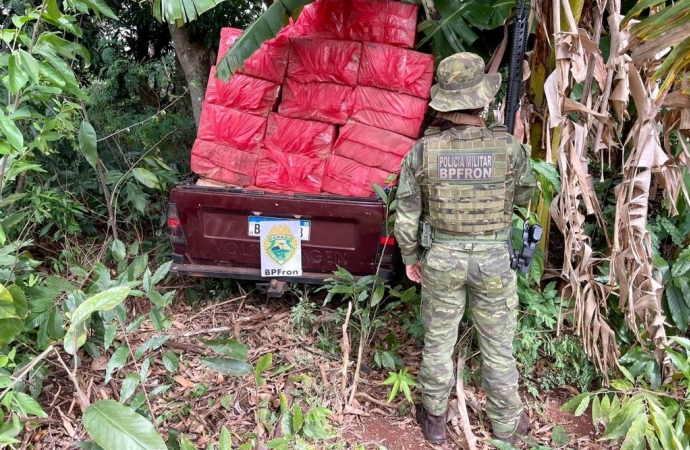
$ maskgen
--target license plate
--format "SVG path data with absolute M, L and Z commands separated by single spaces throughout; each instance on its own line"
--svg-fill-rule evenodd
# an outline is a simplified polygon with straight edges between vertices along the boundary
M 248 235 L 251 237 L 259 237 L 260 235 L 262 224 L 268 222 L 284 220 L 289 220 L 291 219 L 272 218 L 268 217 L 250 216 L 248 218 Z M 300 240 L 303 241 L 310 241 L 311 222 L 306 220 L 300 220 L 300 233 L 301 231 Z

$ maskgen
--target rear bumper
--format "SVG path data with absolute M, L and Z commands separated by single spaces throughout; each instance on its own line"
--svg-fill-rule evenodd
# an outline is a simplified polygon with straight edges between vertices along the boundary
M 171 268 L 171 272 L 179 276 L 202 277 L 228 278 L 257 281 L 269 282 L 273 277 L 262 277 L 260 269 L 248 268 L 230 267 L 207 265 L 174 263 Z M 325 279 L 334 277 L 332 273 L 325 273 L 303 272 L 302 277 L 280 277 L 280 281 L 293 283 L 312 284 L 317 284 L 321 285 L 325 284 Z M 391 280 L 393 276 L 393 271 L 388 269 L 381 268 L 379 274 L 385 283 Z M 355 276 L 356 280 L 361 276 Z

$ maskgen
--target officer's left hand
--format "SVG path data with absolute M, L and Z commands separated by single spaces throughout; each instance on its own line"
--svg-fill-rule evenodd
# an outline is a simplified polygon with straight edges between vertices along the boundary
M 417 283 L 421 283 L 422 275 L 421 265 L 420 261 L 410 265 L 406 265 L 406 274 L 408 278 L 412 281 Z

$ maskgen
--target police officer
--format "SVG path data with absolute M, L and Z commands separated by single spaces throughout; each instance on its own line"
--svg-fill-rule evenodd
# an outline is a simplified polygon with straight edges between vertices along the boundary
M 516 273 L 511 270 L 508 243 L 514 203 L 524 205 L 528 203 L 536 182 L 529 164 L 529 147 L 522 145 L 503 125 L 487 127 L 477 113 L 490 103 L 500 87 L 500 74 L 484 74 L 485 66 L 481 57 L 471 53 L 457 53 L 440 62 L 437 72 L 438 84 L 432 87 L 430 107 L 439 112 L 438 127 L 431 127 L 408 153 L 403 162 L 397 197 L 398 201 L 395 234 L 401 249 L 408 277 L 413 281 L 422 283 L 422 319 L 426 330 L 419 380 L 423 403 L 418 406 L 416 416 L 427 441 L 438 444 L 444 441 L 448 399 L 454 382 L 452 355 L 467 300 L 477 332 L 482 358 L 483 387 L 487 397 L 486 412 L 492 424 L 494 437 L 512 443 L 529 432 L 529 418 L 518 395 L 518 377 L 512 346 L 517 320 Z

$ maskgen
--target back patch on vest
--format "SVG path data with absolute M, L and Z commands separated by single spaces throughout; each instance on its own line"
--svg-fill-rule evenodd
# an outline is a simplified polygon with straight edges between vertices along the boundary
M 477 180 L 485 180 L 492 179 L 494 174 L 494 155 L 491 153 L 447 153 L 443 154 L 439 154 L 437 162 L 438 166 L 438 181 Z

